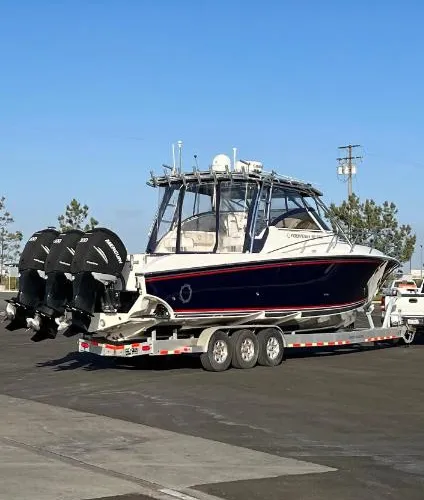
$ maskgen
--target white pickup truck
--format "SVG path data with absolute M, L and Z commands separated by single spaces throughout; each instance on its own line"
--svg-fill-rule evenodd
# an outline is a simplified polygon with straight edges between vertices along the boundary
M 424 280 L 423 283 L 416 291 L 399 288 L 394 288 L 392 292 L 387 295 L 386 308 L 388 313 L 390 326 L 408 325 L 417 330 L 424 330 Z
M 383 322 L 387 308 L 388 300 L 399 292 L 403 294 L 415 294 L 419 292 L 417 284 L 413 279 L 404 279 L 396 279 L 392 281 L 388 287 L 383 288 L 382 293 L 380 305 L 381 313 L 381 321 Z

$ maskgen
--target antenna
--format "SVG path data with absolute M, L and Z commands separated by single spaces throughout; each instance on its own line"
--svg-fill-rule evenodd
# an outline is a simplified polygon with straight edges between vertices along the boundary
M 182 147 L 183 143 L 180 139 L 177 143 L 179 152 L 179 173 L 181 173 L 182 169 Z
M 194 158 L 196 165 L 197 170 L 199 170 L 198 162 L 197 160 L 197 156 L 195 153 Z
M 235 147 L 231 148 L 233 149 L 233 170 L 237 169 L 236 168 L 236 162 L 237 152 L 237 148 Z
M 175 145 L 173 142 L 172 146 L 172 150 L 173 164 L 173 173 L 175 173 L 176 169 L 175 151 Z

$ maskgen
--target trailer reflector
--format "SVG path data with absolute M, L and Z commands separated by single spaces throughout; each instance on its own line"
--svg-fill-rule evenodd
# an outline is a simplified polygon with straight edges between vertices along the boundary
M 343 345 L 347 345 L 351 344 L 351 342 L 347 340 L 343 340 L 339 341 L 332 341 L 324 342 L 320 341 L 316 342 L 298 343 L 287 344 L 287 347 L 294 348 L 314 347 L 333 346 Z

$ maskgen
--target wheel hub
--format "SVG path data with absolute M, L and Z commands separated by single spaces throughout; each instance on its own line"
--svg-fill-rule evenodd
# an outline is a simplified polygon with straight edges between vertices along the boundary
M 241 345 L 241 356 L 244 361 L 248 362 L 252 360 L 255 354 L 255 346 L 253 340 L 249 338 L 245 338 L 247 339 L 244 339 Z
M 226 360 L 228 356 L 228 349 L 227 345 L 224 341 L 220 340 L 219 340 L 215 342 L 213 350 L 213 357 L 216 362 L 220 364 L 224 363 Z
M 276 337 L 270 337 L 268 340 L 266 348 L 267 355 L 269 359 L 273 360 L 277 358 L 280 352 L 280 345 Z

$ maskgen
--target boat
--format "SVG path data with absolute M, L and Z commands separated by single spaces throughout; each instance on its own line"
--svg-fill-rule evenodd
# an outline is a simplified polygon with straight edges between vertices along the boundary
M 67 335 L 89 332 L 101 332 L 111 340 L 126 339 L 157 332 L 167 335 L 173 331 L 192 333 L 209 325 L 253 324 L 260 320 L 261 324 L 279 325 L 284 331 L 332 331 L 353 326 L 358 312 L 369 306 L 382 283 L 400 263 L 372 247 L 352 243 L 323 201 L 323 193 L 311 184 L 266 170 L 261 162 L 232 159 L 224 154 L 217 154 L 208 168 L 183 172 L 181 165 L 165 166 L 162 175 L 151 174 L 148 186 L 159 191 L 159 203 L 149 234 L 145 253 L 129 255 L 120 238 L 108 228 L 96 228 L 83 234 L 73 232 L 60 234 L 50 228 L 36 234 L 28 243 L 20 263 L 21 280 L 18 296 L 10 301 L 6 310 L 10 330 L 25 326 L 33 331 L 35 341 L 53 338 L 60 332 Z M 38 257 L 31 263 L 31 255 Z

